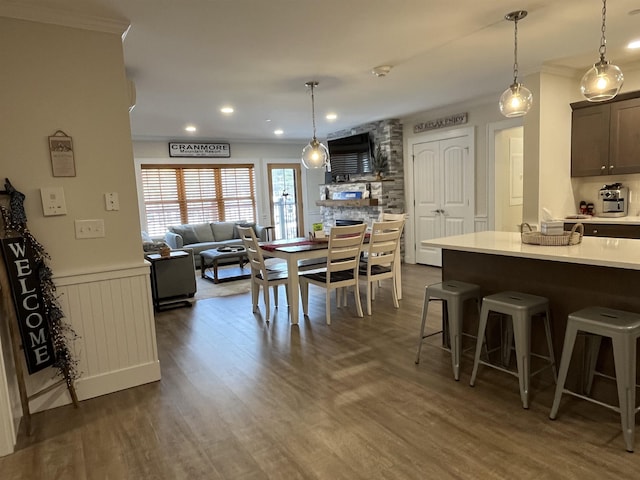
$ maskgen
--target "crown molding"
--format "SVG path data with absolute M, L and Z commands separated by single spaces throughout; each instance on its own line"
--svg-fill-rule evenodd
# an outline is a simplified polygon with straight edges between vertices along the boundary
M 0 17 L 4 17 L 68 27 L 108 33 L 116 34 L 124 38 L 130 26 L 129 20 L 122 18 L 110 18 L 72 12 L 48 7 L 14 3 L 3 2 L 0 6 Z

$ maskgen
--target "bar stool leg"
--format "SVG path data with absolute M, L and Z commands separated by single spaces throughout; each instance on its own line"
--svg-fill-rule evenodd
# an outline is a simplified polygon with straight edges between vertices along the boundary
M 419 341 L 416 355 L 415 364 L 419 364 L 420 359 L 420 355 L 424 338 L 424 333 L 427 316 L 428 310 L 429 300 L 428 287 L 425 288 L 424 301 L 422 311 L 422 317 L 420 333 Z
M 586 355 L 585 364 L 583 368 L 584 375 L 583 382 L 583 394 L 590 395 L 593 383 L 594 375 L 601 344 L 603 338 L 599 335 L 585 333 L 585 349 Z
M 485 306 L 483 301 L 483 304 L 481 310 L 478 331 L 476 346 L 476 350 L 474 360 L 474 364 L 472 374 L 470 381 L 470 386 L 474 386 L 480 360 L 482 349 L 482 345 L 485 335 L 489 310 L 487 306 Z
M 629 336 L 623 338 L 614 335 L 613 340 L 614 359 L 619 400 L 621 421 L 624 439 L 627 451 L 633 452 L 634 448 L 635 412 L 635 393 L 636 367 L 635 363 L 636 359 L 636 338 Z
M 521 399 L 523 404 L 523 408 L 528 409 L 529 405 L 530 375 L 530 363 L 531 341 L 530 330 L 531 332 L 531 316 L 525 315 L 512 316 L 516 355 Z
M 552 372 L 553 372 L 554 382 L 557 382 L 557 368 L 553 346 L 551 333 L 550 322 L 550 309 L 546 308 L 544 323 L 548 349 Z
M 566 379 L 571 358 L 577 333 L 577 329 L 569 321 L 567 325 L 561 358 L 560 366 L 552 408 L 550 414 L 550 419 L 555 420 L 556 418 L 565 384 Z
M 443 308 L 447 308 L 448 325 L 451 354 L 453 371 L 455 380 L 459 381 L 460 362 L 461 352 L 461 316 L 462 314 L 460 302 L 449 302 L 447 301 Z

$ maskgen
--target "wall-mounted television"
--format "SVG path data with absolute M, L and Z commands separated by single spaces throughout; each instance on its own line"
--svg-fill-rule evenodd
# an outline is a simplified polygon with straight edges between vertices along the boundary
M 372 172 L 371 163 L 373 148 L 371 139 L 369 133 L 361 133 L 363 134 L 354 135 L 328 141 L 328 148 L 330 156 L 331 170 L 331 174 L 334 179 L 341 176 L 343 177 L 355 174 L 366 174 Z

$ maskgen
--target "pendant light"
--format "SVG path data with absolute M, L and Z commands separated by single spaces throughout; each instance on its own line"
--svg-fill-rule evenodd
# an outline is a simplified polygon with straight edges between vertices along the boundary
M 313 138 L 303 150 L 301 160 L 303 165 L 308 169 L 316 169 L 326 167 L 330 172 L 329 153 L 325 145 L 318 141 L 316 137 L 315 112 L 314 99 L 314 88 L 318 86 L 318 82 L 314 81 L 305 82 L 305 86 L 311 89 L 312 116 L 313 128 Z
M 609 100 L 615 97 L 619 92 L 622 86 L 624 78 L 622 72 L 619 67 L 605 60 L 606 48 L 606 39 L 605 35 L 606 27 L 606 0 L 603 0 L 601 36 L 601 41 L 599 50 L 600 60 L 591 69 L 586 72 L 581 81 L 580 88 L 582 94 L 589 102 L 599 102 Z
M 518 45 L 517 41 L 518 25 L 518 21 L 526 17 L 528 12 L 522 10 L 509 13 L 505 15 L 505 19 L 514 22 L 514 78 L 513 82 L 509 87 L 500 97 L 499 106 L 501 112 L 504 116 L 509 118 L 522 116 L 528 113 L 531 108 L 533 101 L 533 97 L 531 91 L 518 82 L 518 63 L 517 59 Z

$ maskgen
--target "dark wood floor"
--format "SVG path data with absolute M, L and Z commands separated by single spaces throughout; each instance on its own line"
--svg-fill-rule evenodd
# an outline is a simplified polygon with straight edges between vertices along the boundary
M 312 290 L 310 318 L 293 327 L 288 322 L 285 307 L 280 307 L 269 324 L 251 312 L 250 294 L 197 301 L 193 308 L 176 309 L 156 314 L 162 381 L 82 402 L 79 411 L 70 406 L 35 414 L 33 437 L 20 436 L 16 453 L 0 459 L 1 479 L 333 479 L 556 479 L 639 478 L 640 455 L 625 452 L 617 413 L 576 399 L 564 399 L 557 421 L 547 419 L 554 389 L 550 382 L 534 382 L 531 409 L 522 409 L 515 377 L 482 367 L 474 389 L 468 385 L 472 361 L 464 358 L 460 382 L 453 381 L 449 353 L 437 347 L 439 338 L 430 338 L 418 366 L 414 364 L 424 285 L 440 279 L 439 269 L 405 264 L 403 271 L 404 298 L 394 310 L 388 284 L 379 292 L 372 317 L 356 318 L 352 296 L 346 309 L 332 310 L 332 326 L 324 324 L 324 290 Z M 430 310 L 430 325 L 439 325 L 439 308 Z

